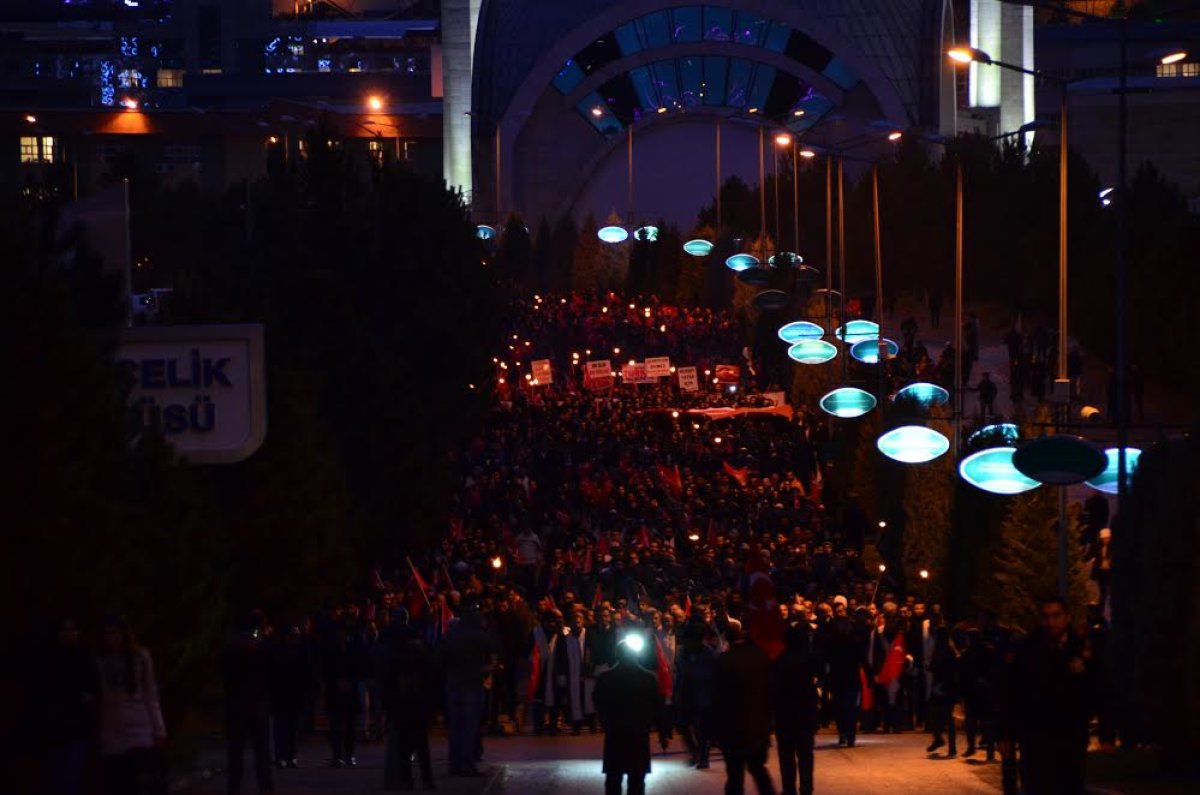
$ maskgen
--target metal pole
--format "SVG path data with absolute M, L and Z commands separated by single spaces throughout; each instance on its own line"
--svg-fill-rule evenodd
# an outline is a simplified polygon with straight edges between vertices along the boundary
M 132 302 L 133 288 L 132 275 L 133 271 L 132 260 L 132 241 L 130 195 L 130 185 L 129 178 L 122 179 L 123 187 L 124 227 L 125 257 L 125 310 L 127 317 L 127 325 L 132 328 L 133 322 L 133 309 Z
M 1128 265 L 1127 258 L 1129 214 L 1127 196 L 1127 125 L 1128 39 L 1128 18 L 1122 18 L 1120 25 L 1120 77 L 1118 119 L 1118 184 L 1115 192 L 1117 204 L 1117 240 L 1115 269 L 1117 330 L 1116 359 L 1116 413 L 1118 460 L 1118 487 L 1117 516 L 1124 520 L 1128 494 L 1128 465 L 1126 451 L 1128 440 L 1128 326 Z
M 1067 307 L 1068 275 L 1068 129 L 1067 85 L 1064 81 L 1061 85 L 1060 110 L 1060 162 L 1059 166 L 1060 186 L 1059 219 L 1060 228 L 1059 245 L 1059 293 L 1058 322 L 1059 326 L 1058 379 L 1063 382 L 1068 378 L 1067 369 L 1068 312 Z
M 633 126 L 631 123 L 628 128 L 627 145 L 628 153 L 627 180 L 628 194 L 627 205 L 629 217 L 627 222 L 632 225 L 635 219 L 634 190 L 634 155 Z
M 495 135 L 495 180 L 496 184 L 495 191 L 496 215 L 500 222 L 503 222 L 501 195 L 501 147 L 500 128 L 497 124 Z M 399 141 L 397 137 L 397 146 Z
M 885 358 L 883 345 L 882 328 L 883 318 L 882 309 L 883 297 L 881 227 L 879 203 L 878 165 L 872 164 L 872 192 L 875 282 L 874 318 L 877 325 L 877 362 L 879 397 L 879 402 L 882 407 L 885 394 Z
M 846 316 L 845 312 L 846 294 L 845 224 L 844 201 L 844 172 L 842 160 L 837 159 L 838 206 L 838 248 L 839 270 L 839 302 L 840 324 L 843 330 L 843 343 L 845 338 L 845 332 Z M 842 355 L 842 379 L 844 383 L 847 379 L 848 369 L 848 356 Z
M 1058 590 L 1061 597 L 1066 599 L 1068 595 L 1068 553 L 1067 512 L 1067 486 L 1059 486 L 1058 544 Z
M 760 224 L 760 234 L 759 239 L 761 245 L 765 240 L 767 224 L 766 217 L 765 157 L 765 129 L 761 124 L 759 128 L 760 136 L 759 160 Z
M 716 188 L 716 218 L 717 222 L 716 237 L 720 239 L 722 224 L 722 199 L 721 195 L 722 179 L 721 148 L 721 120 L 718 116 L 716 123 L 715 160 L 716 168 L 715 172 Z
M 963 339 L 963 280 L 964 248 L 963 244 L 964 230 L 964 191 L 963 170 L 961 160 L 956 161 L 956 222 L 955 245 L 955 321 L 954 344 L 955 357 L 954 366 L 954 390 L 955 402 L 954 415 L 955 421 L 954 432 L 956 457 L 961 451 L 961 430 L 963 414 L 963 395 L 964 385 L 962 381 Z
M 793 224 L 794 243 L 793 252 L 799 255 L 800 251 L 800 224 L 799 201 L 798 178 L 798 152 L 795 139 L 793 139 L 792 151 L 793 179 L 793 209 L 794 213 Z
M 774 233 L 775 252 L 780 251 L 781 227 L 781 215 L 779 181 L 779 151 L 778 144 L 772 147 L 773 157 L 773 166 L 775 226 Z

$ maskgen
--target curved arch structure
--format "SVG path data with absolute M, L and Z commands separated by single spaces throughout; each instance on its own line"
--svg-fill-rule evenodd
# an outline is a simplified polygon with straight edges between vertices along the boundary
M 471 192 L 477 217 L 492 217 L 517 207 L 533 220 L 568 209 L 603 157 L 628 128 L 682 120 L 734 116 L 788 129 L 816 142 L 832 143 L 882 120 L 901 129 L 919 127 L 938 132 L 953 132 L 953 75 L 942 56 L 954 30 L 948 0 L 672 0 L 443 0 L 446 91 L 446 174 L 449 182 Z M 450 52 L 454 42 L 469 43 L 470 107 L 461 107 L 463 54 Z

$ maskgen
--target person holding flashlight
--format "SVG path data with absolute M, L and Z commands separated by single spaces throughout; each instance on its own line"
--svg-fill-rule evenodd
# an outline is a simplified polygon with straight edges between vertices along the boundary
M 603 770 L 605 777 L 605 795 L 621 795 L 623 779 L 627 780 L 627 795 L 645 795 L 645 778 L 651 768 L 650 733 L 657 726 L 662 707 L 662 700 L 655 675 L 640 665 L 640 656 L 652 652 L 644 634 L 632 630 L 617 643 L 617 665 L 598 676 L 594 693 L 594 703 L 604 731 Z

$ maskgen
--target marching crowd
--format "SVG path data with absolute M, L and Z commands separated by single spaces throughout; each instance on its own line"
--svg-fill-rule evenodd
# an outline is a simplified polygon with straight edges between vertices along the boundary
M 1027 639 L 985 615 L 955 625 L 889 573 L 899 567 L 866 562 L 874 529 L 824 453 L 828 431 L 822 414 L 755 393 L 755 365 L 732 313 L 664 306 L 652 297 L 538 295 L 514 309 L 505 356 L 496 356 L 495 404 L 486 426 L 457 456 L 462 483 L 443 542 L 388 572 L 374 571 L 364 596 L 340 605 L 329 603 L 306 621 L 276 626 L 259 611 L 245 617 L 224 652 L 230 793 L 240 792 L 245 744 L 253 747 L 259 792 L 272 792 L 272 766 L 297 766 L 297 737 L 325 715 L 332 766 L 354 766 L 360 738 L 386 736 L 385 788 L 412 789 L 416 771 L 427 789 L 435 785 L 427 734 L 436 714 L 445 715 L 450 776 L 477 776 L 487 734 L 604 732 L 607 791 L 639 793 L 649 768 L 650 732 L 665 746 L 677 733 L 697 768 L 708 768 L 712 747 L 719 746 L 735 793 L 745 770 L 765 793 L 775 791 L 764 765 L 772 731 L 780 757 L 784 794 L 812 792 L 813 738 L 819 727 L 836 726 L 839 746 L 854 747 L 860 732 L 930 731 L 930 751 L 958 752 L 955 706 L 964 707 L 965 756 L 1003 757 L 1007 788 L 1018 779 L 1011 745 L 1020 743 L 1026 792 L 1073 793 L 1082 765 L 1089 717 L 1099 714 L 1102 742 L 1112 742 L 1095 676 L 1106 628 L 1097 614 L 1088 639 L 1072 633 L 1061 601 L 1042 603 L 1043 629 Z M 84 662 L 65 635 L 61 655 L 82 700 L 61 708 L 82 717 L 94 701 L 124 705 L 109 731 L 128 734 L 124 746 L 109 748 L 111 792 L 134 792 L 128 778 L 145 772 L 145 753 L 165 740 L 150 660 L 118 622 L 98 671 Z M 693 366 L 705 376 L 691 392 L 671 380 L 626 387 L 618 375 L 598 383 L 585 378 L 588 361 L 669 356 L 672 367 Z M 535 360 L 549 360 L 552 383 L 530 383 Z

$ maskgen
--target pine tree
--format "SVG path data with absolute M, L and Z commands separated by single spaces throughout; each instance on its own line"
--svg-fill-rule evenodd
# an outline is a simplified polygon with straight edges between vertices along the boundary
M 1027 627 L 1036 624 L 1038 599 L 1057 593 L 1058 553 L 1058 487 L 1043 487 L 1007 498 L 1007 512 L 1000 526 L 1000 535 L 990 566 L 979 583 L 979 603 L 993 609 L 1003 623 Z M 1086 574 L 1074 531 L 1075 510 L 1068 513 L 1069 555 L 1069 592 L 1067 596 L 1073 615 L 1082 617 L 1087 599 Z
M 911 587 L 922 582 L 919 574 L 921 570 L 927 570 L 931 578 L 922 586 L 927 590 L 921 595 L 931 600 L 942 601 L 944 597 L 949 560 L 957 475 L 954 457 L 947 454 L 925 464 L 905 466 L 902 505 L 905 518 L 902 557 L 905 578 Z M 933 410 L 928 426 L 950 438 L 952 431 L 945 410 Z

